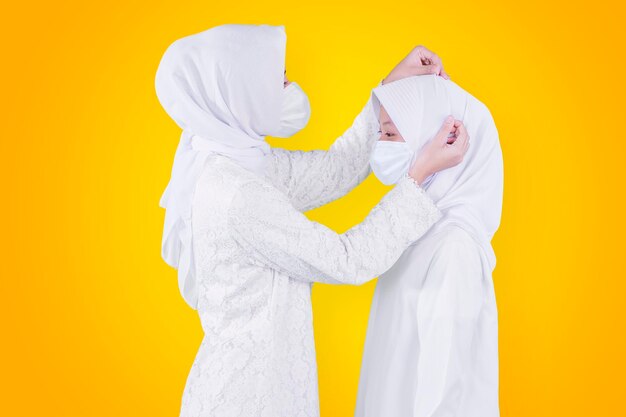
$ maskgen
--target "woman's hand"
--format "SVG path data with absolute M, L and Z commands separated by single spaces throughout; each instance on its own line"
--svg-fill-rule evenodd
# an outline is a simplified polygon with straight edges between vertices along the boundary
M 446 79 L 450 78 L 443 68 L 443 65 L 438 55 L 423 46 L 417 46 L 396 66 L 382 82 L 384 84 L 405 78 L 411 76 L 433 74 L 439 75 Z
M 462 122 L 454 119 L 452 116 L 448 116 L 444 122 L 442 127 L 433 139 L 425 145 L 419 153 L 417 158 L 409 170 L 409 174 L 417 183 L 421 185 L 423 181 L 431 175 L 442 170 L 455 166 L 461 163 L 469 147 L 469 137 L 466 129 Z

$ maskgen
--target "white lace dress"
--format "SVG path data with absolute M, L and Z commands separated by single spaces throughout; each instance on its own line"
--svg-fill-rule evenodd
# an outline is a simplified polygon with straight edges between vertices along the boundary
M 409 244 L 422 236 L 442 215 L 427 195 L 408 177 L 403 178 L 381 201 L 362 223 L 341 234 L 308 219 L 302 212 L 339 198 L 363 180 L 369 173 L 369 152 L 377 139 L 378 124 L 369 101 L 349 129 L 326 151 L 292 151 L 273 149 L 266 177 L 261 178 L 235 164 L 225 157 L 216 155 L 209 159 L 195 191 L 192 220 L 194 260 L 199 282 L 198 311 L 205 335 L 188 376 L 182 399 L 181 417 L 299 417 L 319 415 L 317 376 L 311 305 L 311 282 L 360 284 L 374 278 L 392 266 Z

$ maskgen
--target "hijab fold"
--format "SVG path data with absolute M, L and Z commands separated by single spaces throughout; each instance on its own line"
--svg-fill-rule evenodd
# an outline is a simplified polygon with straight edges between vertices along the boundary
M 178 270 L 178 281 L 181 294 L 190 307 L 197 310 L 198 294 L 196 272 L 194 267 L 191 222 L 191 211 L 194 189 L 208 157 L 214 154 L 224 155 L 239 165 L 259 175 L 263 174 L 270 147 L 264 136 L 278 134 L 280 127 L 280 112 L 282 104 L 285 61 L 286 37 L 284 26 L 254 25 L 222 25 L 175 41 L 165 51 L 156 73 L 155 86 L 158 99 L 167 113 L 183 131 L 175 155 L 170 180 L 160 200 L 160 206 L 166 209 L 161 254 L 166 263 Z

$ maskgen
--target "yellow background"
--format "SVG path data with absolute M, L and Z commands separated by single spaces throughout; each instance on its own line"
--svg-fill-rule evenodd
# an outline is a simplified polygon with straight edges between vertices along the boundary
M 623 209 L 625 151 L 624 126 L 624 11 L 619 2 L 481 1 L 433 1 L 286 2 L 134 1 L 98 2 L 14 2 L 4 5 L 0 25 L 2 43 L 0 72 L 2 128 L 0 175 L 2 199 L 1 317 L 2 323 L 0 416 L 177 416 L 184 383 L 202 336 L 197 314 L 186 305 L 178 293 L 176 273 L 159 258 L 163 211 L 157 204 L 168 179 L 180 131 L 161 109 L 154 92 L 154 75 L 161 55 L 173 40 L 224 23 L 285 24 L 288 33 L 287 74 L 308 92 L 314 111 L 308 128 L 290 140 L 270 140 L 272 144 L 295 149 L 327 148 L 352 122 L 373 87 L 415 44 L 424 44 L 441 55 L 451 78 L 489 106 L 498 125 L 505 161 L 505 197 L 502 224 L 493 242 L 499 261 L 494 275 L 500 318 L 501 405 L 502 416 L 614 416 L 626 414 L 624 399 L 626 367 L 624 325 L 625 256 L 622 238 L 626 233 Z M 313 291 L 322 416 L 352 416 L 368 311 L 375 281 L 358 288 L 316 285 Z M 387 190 L 372 176 L 349 196 L 308 214 L 341 232 L 360 221 Z

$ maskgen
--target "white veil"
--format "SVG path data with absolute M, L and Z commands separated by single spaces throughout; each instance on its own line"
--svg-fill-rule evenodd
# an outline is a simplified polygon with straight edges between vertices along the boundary
M 191 204 L 196 183 L 208 156 L 215 153 L 224 155 L 250 171 L 261 174 L 265 166 L 265 157 L 269 152 L 269 146 L 265 141 L 265 136 L 278 134 L 280 126 L 280 112 L 282 103 L 286 42 L 284 26 L 254 25 L 222 25 L 178 40 L 171 44 L 162 57 L 156 75 L 155 85 L 158 99 L 167 113 L 183 131 L 175 156 L 170 181 L 160 200 L 160 206 L 166 209 L 161 255 L 168 265 L 178 269 L 179 289 L 184 299 L 193 309 L 197 309 L 197 285 L 193 263 L 191 221 Z
M 429 195 L 443 213 L 442 219 L 434 225 L 429 233 L 435 233 L 450 224 L 455 224 L 466 230 L 480 244 L 493 270 L 496 260 L 490 241 L 500 225 L 503 192 L 503 162 L 497 129 L 490 113 L 486 106 L 450 80 L 446 80 L 436 74 L 410 77 L 377 87 L 373 92 L 373 106 L 378 115 L 381 103 L 403 137 L 414 152 L 419 152 L 423 145 L 435 136 L 446 116 L 450 114 L 465 124 L 470 137 L 470 147 L 462 163 L 455 167 L 437 173 L 425 187 Z

